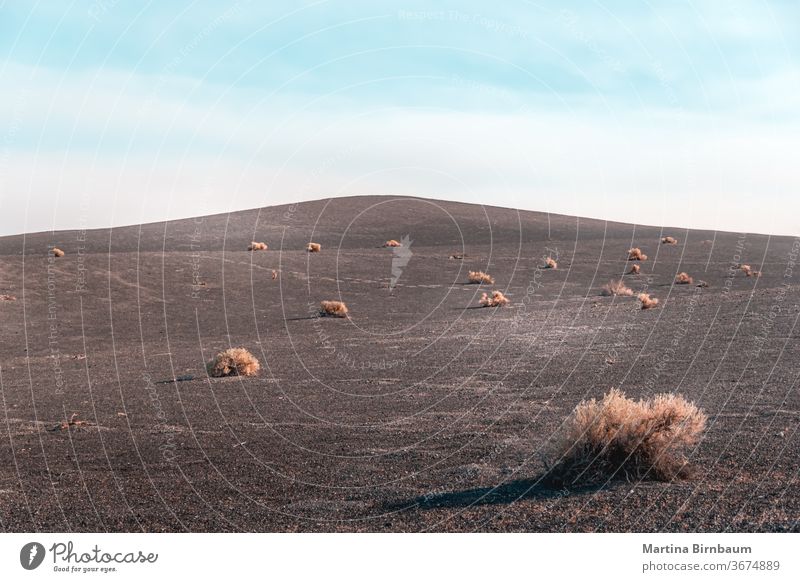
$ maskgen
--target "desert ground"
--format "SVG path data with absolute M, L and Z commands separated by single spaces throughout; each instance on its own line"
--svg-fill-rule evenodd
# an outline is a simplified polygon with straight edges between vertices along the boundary
M 797 531 L 800 514 L 800 393 L 800 300 L 797 238 L 640 226 L 467 204 L 400 197 L 352 197 L 116 229 L 50 232 L 0 238 L 0 340 L 0 531 L 325 531 L 460 532 Z M 634 399 L 664 392 L 679 393 L 707 412 L 707 429 L 688 455 L 695 475 L 671 482 L 615 479 L 593 487 L 549 488 L 542 480 L 552 439 L 579 401 L 600 397 L 615 386 Z M 247 347 L 262 363 L 257 377 L 209 378 L 205 363 L 227 347 Z M 636 296 L 600 296 L 601 287 L 613 278 L 659 299 L 658 308 L 642 310 Z M 316 318 L 320 300 L 344 300 L 349 318 Z M 512 301 L 507 307 L 479 308 L 482 292 L 500 290 Z M 648 256 L 638 275 L 626 275 L 630 247 L 640 247 Z M 469 270 L 487 271 L 495 285 L 468 285 Z M 674 285 L 677 273 L 686 271 L 696 283 Z M 267 242 L 269 250 L 248 252 L 251 241 Z M 749 264 L 762 275 L 748 277 L 738 265 Z M 305 252 L 311 241 L 321 244 L 321 253 Z M 557 261 L 557 269 L 542 269 L 548 256 Z M 382 247 L 391 238 L 404 246 Z M 660 244 L 669 234 L 678 244 Z M 55 259 L 53 245 L 66 253 Z

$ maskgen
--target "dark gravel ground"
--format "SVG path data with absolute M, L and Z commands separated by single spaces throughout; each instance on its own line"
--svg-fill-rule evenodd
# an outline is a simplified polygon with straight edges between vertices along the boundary
M 639 226 L 411 198 L 358 197 L 112 230 L 72 231 L 0 238 L 0 294 L 13 294 L 17 301 L 0 301 L 0 530 L 12 531 L 797 531 L 799 517 L 800 311 L 798 239 Z M 539 484 L 547 441 L 581 399 L 601 396 L 613 386 L 634 397 L 675 391 L 698 403 L 709 414 L 709 429 L 690 457 L 697 476 L 684 482 L 616 482 L 594 489 L 551 491 Z M 637 245 L 649 255 L 640 275 L 624 277 L 635 292 L 646 288 L 662 302 L 658 309 L 641 311 L 634 297 L 600 298 L 600 286 L 627 270 L 626 250 Z M 208 379 L 204 365 L 218 349 L 245 346 L 262 360 L 257 378 Z M 477 309 L 482 287 L 465 284 L 468 269 L 488 270 L 513 302 L 507 309 Z M 321 299 L 341 298 L 350 306 L 350 320 L 309 317 Z M 679 270 L 709 282 L 709 288 L 671 284 Z M 380 246 L 386 239 L 409 235 L 412 242 L 398 252 Z M 731 266 L 747 262 L 764 275 L 751 279 Z M 268 242 L 268 252 L 246 252 L 250 240 Z M 319 255 L 302 251 L 309 239 L 324 245 Z M 67 251 L 63 259 L 48 258 L 51 243 Z M 547 255 L 558 259 L 558 270 L 540 269 Z M 58 428 L 75 414 L 88 425 Z M 666 234 L 679 238 L 678 246 L 658 244 Z M 194 376 L 179 382 L 156 383 L 179 376 Z

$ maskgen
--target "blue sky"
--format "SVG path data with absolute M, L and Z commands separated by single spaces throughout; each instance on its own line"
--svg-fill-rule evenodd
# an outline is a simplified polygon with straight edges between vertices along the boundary
M 800 235 L 799 186 L 800 5 L 795 2 L 459 2 L 329 2 L 148 3 L 96 0 L 68 2 L 0 2 L 0 201 L 0 234 L 66 228 L 120 225 L 341 195 L 366 194 L 416 195 L 651 224 Z

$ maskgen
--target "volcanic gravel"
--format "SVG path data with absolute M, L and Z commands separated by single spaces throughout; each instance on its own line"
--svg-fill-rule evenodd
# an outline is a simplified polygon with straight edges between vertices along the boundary
M 632 225 L 467 204 L 398 197 L 353 197 L 108 230 L 50 232 L 0 238 L 0 294 L 17 297 L 0 303 L 0 529 L 9 531 L 797 531 L 800 514 L 799 459 L 800 294 L 798 290 L 800 239 Z M 674 391 L 697 403 L 709 416 L 707 431 L 689 455 L 695 477 L 673 482 L 613 480 L 597 487 L 550 490 L 542 484 L 550 440 L 580 400 L 601 396 L 614 386 L 636 398 Z M 258 377 L 208 378 L 205 363 L 227 347 L 247 347 L 262 363 Z M 316 317 L 320 300 L 344 300 L 351 316 L 345 319 Z M 512 302 L 506 308 L 479 308 L 480 294 L 500 289 Z M 622 277 L 634 297 L 600 297 L 601 286 Z M 627 249 L 636 246 L 648 255 L 639 275 L 628 275 Z M 467 285 L 469 270 L 486 271 L 496 279 L 495 285 Z M 644 290 L 660 300 L 658 308 L 642 311 L 635 295 Z M 673 285 L 681 270 L 710 286 Z M 265 241 L 269 251 L 247 252 L 250 241 Z M 323 244 L 320 254 L 304 251 L 309 240 Z M 762 276 L 747 277 L 737 264 L 748 264 Z M 382 248 L 389 238 L 405 242 L 403 247 Z M 542 268 L 548 256 L 558 261 L 556 270 Z M 661 245 L 667 235 L 678 238 L 678 245 Z M 53 244 L 67 253 L 53 258 Z

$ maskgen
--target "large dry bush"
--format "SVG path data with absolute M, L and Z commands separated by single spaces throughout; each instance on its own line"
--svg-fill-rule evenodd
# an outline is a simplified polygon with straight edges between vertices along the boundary
M 266 244 L 267 243 L 252 241 L 248 247 L 248 251 L 257 251 L 268 250 L 268 245 Z
M 260 364 L 256 357 L 244 348 L 230 348 L 218 353 L 211 362 L 208 363 L 207 367 L 209 375 L 215 377 L 220 377 L 236 375 L 245 376 L 253 376 L 257 374 L 260 368 Z
M 348 316 L 348 309 L 345 303 L 340 301 L 326 300 L 320 302 L 320 316 L 339 317 L 343 318 Z
M 1 295 L 0 296 L 0 301 L 16 301 L 16 297 L 12 295 L 7 294 L 3 294 Z
M 639 274 L 640 272 L 640 265 L 638 264 L 633 264 L 627 274 Z
M 468 274 L 469 283 L 474 284 L 495 284 L 495 279 L 488 274 L 484 272 L 480 271 L 470 271 Z
M 65 256 L 65 252 L 61 249 L 57 247 L 53 247 L 52 252 L 55 257 L 59 258 Z
M 661 239 L 662 244 L 667 244 L 676 245 L 679 241 L 671 236 L 666 236 Z
M 508 305 L 510 301 L 502 292 L 498 291 L 492 291 L 490 295 L 486 293 L 483 293 L 480 300 L 480 305 L 483 307 L 499 307 Z
M 693 284 L 693 278 L 685 272 L 680 272 L 675 279 L 675 284 Z
M 628 250 L 628 261 L 637 260 L 642 261 L 647 260 L 647 255 L 643 253 L 641 249 L 637 247 L 635 247 Z
M 401 247 L 402 243 L 394 239 L 389 239 L 391 240 L 386 241 L 383 246 L 386 247 Z
M 611 280 L 601 288 L 601 295 L 606 296 L 633 296 L 633 291 L 629 288 L 620 280 Z
M 545 263 L 544 268 L 553 269 L 557 269 L 558 264 L 557 263 L 553 258 L 549 257 L 545 258 Z
M 581 402 L 575 409 L 558 436 L 551 453 L 551 466 L 547 474 L 548 481 L 561 486 L 602 483 L 610 479 L 638 480 L 646 478 L 666 480 L 689 476 L 690 472 L 685 455 L 686 449 L 696 444 L 705 428 L 707 417 L 695 404 L 678 395 L 662 393 L 650 399 L 634 401 L 617 389 L 613 389 L 599 402 L 594 399 Z
M 306 250 L 311 253 L 318 252 L 322 251 L 321 250 L 321 244 L 312 242 L 309 242 Z
M 640 293 L 637 297 L 641 304 L 641 309 L 649 309 L 657 307 L 659 300 L 658 298 L 652 298 L 649 294 L 645 293 Z

